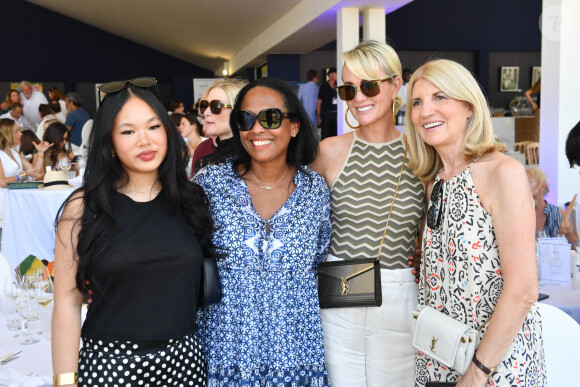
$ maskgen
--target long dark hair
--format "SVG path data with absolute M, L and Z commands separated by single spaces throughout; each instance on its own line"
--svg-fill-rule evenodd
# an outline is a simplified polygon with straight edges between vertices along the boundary
M 45 152 L 45 159 L 49 160 L 51 166 L 53 167 L 57 164 L 59 155 L 65 148 L 65 146 L 61 144 L 64 139 L 64 137 L 68 130 L 64 124 L 60 122 L 52 122 L 46 129 L 43 135 L 43 140 L 54 145 Z
M 310 177 L 309 173 L 303 167 L 309 165 L 314 161 L 318 151 L 318 145 L 317 140 L 314 134 L 313 127 L 307 114 L 293 89 L 284 81 L 274 78 L 262 78 L 253 81 L 247 85 L 240 91 L 238 95 L 230 117 L 230 126 L 232 129 L 234 146 L 236 150 L 237 157 L 233 160 L 233 168 L 238 174 L 239 166 L 243 166 L 244 170 L 243 175 L 249 171 L 251 164 L 251 158 L 241 143 L 240 135 L 236 119 L 240 112 L 242 103 L 248 91 L 256 87 L 260 86 L 268 88 L 276 92 L 282 97 L 283 103 L 283 108 L 286 112 L 293 113 L 292 122 L 299 122 L 300 126 L 296 137 L 291 138 L 288 147 L 286 162 L 305 174 Z
M 136 97 L 147 103 L 155 112 L 163 124 L 167 137 L 167 153 L 159 168 L 158 179 L 164 187 L 159 195 L 164 195 L 170 201 L 170 213 L 179 217 L 197 238 L 205 256 L 215 257 L 212 241 L 213 223 L 209 209 L 209 202 L 202 188 L 198 185 L 188 180 L 185 170 L 187 162 L 187 149 L 185 143 L 169 117 L 164 106 L 150 90 L 131 86 L 118 92 L 109 94 L 104 99 L 95 117 L 89 143 L 89 149 L 82 187 L 75 191 L 65 202 L 59 212 L 59 217 L 66 205 L 80 190 L 84 206 L 83 215 L 78 219 L 73 219 L 80 227 L 75 255 L 78 265 L 76 280 L 78 290 L 84 295 L 88 294 L 87 280 L 94 286 L 100 286 L 92 276 L 94 265 L 106 252 L 113 240 L 117 223 L 112 207 L 111 198 L 118 186 L 128 183 L 128 176 L 117 157 L 113 157 L 112 129 L 117 115 L 129 98 Z

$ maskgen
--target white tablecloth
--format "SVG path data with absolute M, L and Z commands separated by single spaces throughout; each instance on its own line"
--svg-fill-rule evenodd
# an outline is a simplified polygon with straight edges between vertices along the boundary
M 539 285 L 540 292 L 550 296 L 546 299 L 539 302 L 554 306 L 565 312 L 580 324 L 580 276 L 573 279 L 572 284 L 560 284 L 541 281 Z
M 33 189 L 21 189 L 13 190 L 7 189 L 4 202 L 1 249 L 12 269 L 31 253 L 41 259 L 54 260 L 55 231 L 54 226 L 55 217 L 61 205 L 74 189 L 53 190 Z
M 6 326 L 5 320 L 3 317 L 0 321 L 0 356 L 12 351 L 21 351 L 18 357 L 4 365 L 0 365 L 0 385 L 13 387 L 20 386 L 25 387 L 48 386 L 52 385 L 52 379 L 51 342 L 43 339 L 36 333 L 40 326 L 40 321 L 34 321 L 30 323 L 30 331 L 33 332 L 35 337 L 41 339 L 38 343 L 27 345 L 21 345 L 20 343 L 23 339 L 20 337 L 13 338 L 15 332 L 9 331 Z

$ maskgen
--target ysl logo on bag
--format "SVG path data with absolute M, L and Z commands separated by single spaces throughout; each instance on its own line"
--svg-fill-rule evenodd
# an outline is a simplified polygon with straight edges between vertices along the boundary
M 438 338 L 434 337 L 433 336 L 432 341 L 430 348 L 432 352 L 433 351 L 434 354 L 435 352 L 435 347 L 438 340 Z
M 348 295 L 349 287 L 348 279 L 344 278 L 343 277 L 341 282 L 342 288 L 342 295 Z

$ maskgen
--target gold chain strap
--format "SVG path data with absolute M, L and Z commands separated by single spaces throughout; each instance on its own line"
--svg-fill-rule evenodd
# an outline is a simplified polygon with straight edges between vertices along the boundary
M 426 241 L 426 237 L 423 241 L 423 249 L 422 253 L 423 265 L 424 287 L 424 294 L 425 306 L 429 307 L 427 299 L 427 285 L 426 264 L 426 254 L 425 254 L 427 239 Z M 491 319 L 492 315 L 493 317 L 493 311 L 483 324 L 478 327 L 477 330 L 479 332 L 488 324 Z

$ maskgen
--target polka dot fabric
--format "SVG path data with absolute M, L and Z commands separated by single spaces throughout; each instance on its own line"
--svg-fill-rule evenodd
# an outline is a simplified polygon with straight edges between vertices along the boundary
M 163 345 L 153 346 L 131 341 L 108 341 L 93 339 L 84 339 L 79 358 L 78 381 L 78 386 L 103 387 L 164 386 L 205 386 L 207 374 L 205 360 L 202 349 L 192 334 L 178 339 L 171 339 Z

